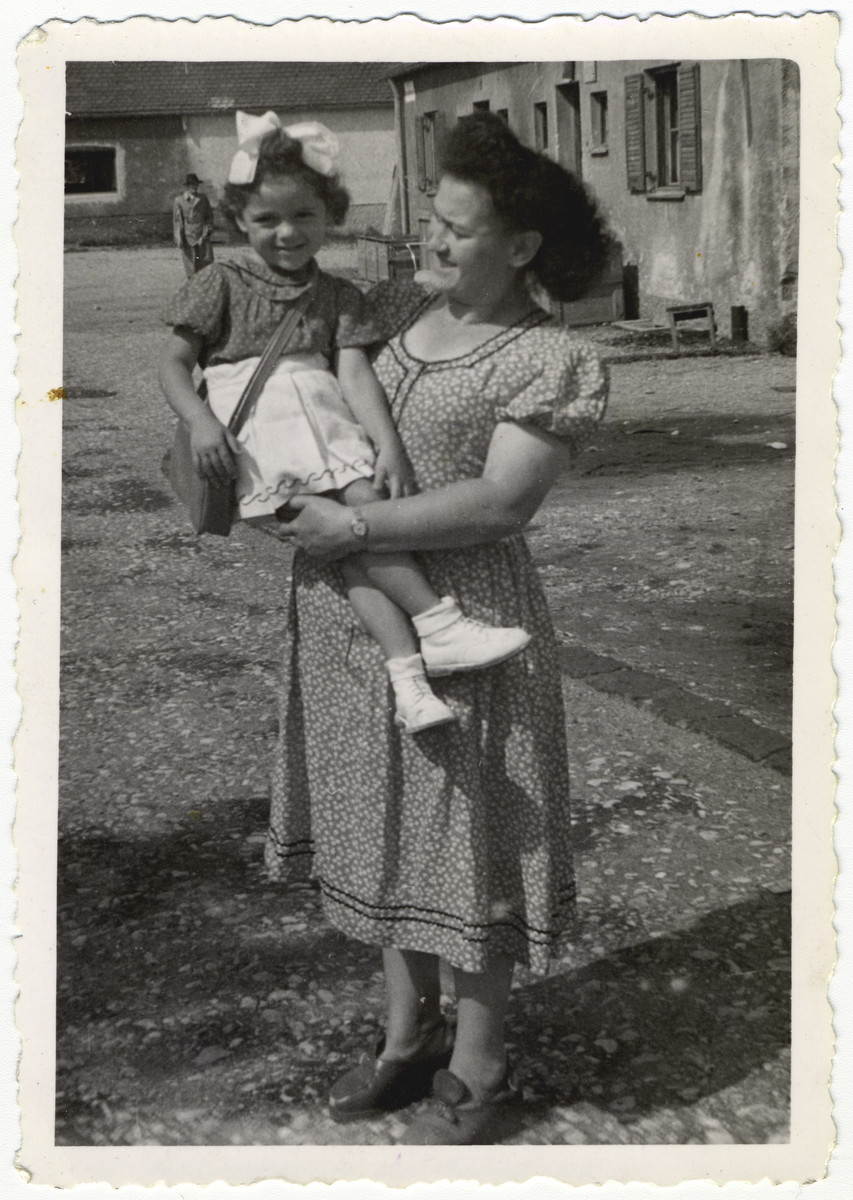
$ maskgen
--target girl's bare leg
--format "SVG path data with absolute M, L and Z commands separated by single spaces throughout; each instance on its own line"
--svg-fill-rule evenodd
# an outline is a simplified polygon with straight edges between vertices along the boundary
M 358 555 L 344 560 L 340 563 L 350 605 L 367 631 L 380 647 L 386 660 L 409 657 L 418 653 L 418 643 L 408 617 L 404 610 L 371 581 L 361 561 L 366 556 Z
M 441 599 L 429 583 L 413 556 L 407 553 L 372 554 L 368 551 L 357 556 L 366 580 L 411 616 L 425 612 L 439 603 Z M 347 506 L 354 507 L 366 505 L 382 498 L 374 489 L 369 480 L 355 480 L 338 494 Z
M 416 951 L 387 948 L 383 951 L 387 1012 L 383 1060 L 405 1060 L 416 1056 L 429 1032 L 434 1029 L 440 1018 L 440 1004 L 439 961 L 437 956 Z

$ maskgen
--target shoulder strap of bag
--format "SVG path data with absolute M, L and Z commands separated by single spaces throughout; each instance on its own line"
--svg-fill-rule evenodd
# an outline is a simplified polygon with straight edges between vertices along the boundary
M 296 304 L 290 309 L 277 327 L 265 349 L 254 372 L 247 385 L 228 424 L 229 431 L 236 436 L 248 417 L 250 410 L 263 389 L 278 359 L 291 341 L 297 325 L 310 300 L 313 288 L 308 288 L 300 297 Z

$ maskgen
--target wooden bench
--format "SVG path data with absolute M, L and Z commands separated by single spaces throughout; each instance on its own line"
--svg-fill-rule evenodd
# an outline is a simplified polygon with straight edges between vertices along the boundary
M 716 327 L 712 302 L 696 302 L 689 304 L 685 303 L 666 307 L 667 325 L 660 324 L 649 318 L 642 318 L 614 321 L 612 324 L 627 331 L 637 333 L 659 333 L 669 331 L 675 355 L 680 353 L 679 334 L 679 323 L 685 321 L 704 320 L 709 336 L 711 350 L 716 354 Z
M 687 321 L 704 320 L 709 335 L 711 351 L 716 353 L 716 330 L 713 305 L 711 302 L 696 302 L 691 304 L 679 304 L 666 307 L 668 324 L 672 340 L 673 349 L 676 354 L 680 353 L 678 326 L 680 322 Z

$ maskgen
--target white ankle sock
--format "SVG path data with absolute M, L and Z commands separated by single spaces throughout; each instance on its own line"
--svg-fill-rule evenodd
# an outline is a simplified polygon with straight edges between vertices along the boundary
M 448 596 L 443 598 L 433 606 L 414 615 L 418 620 L 424 617 L 429 617 L 443 613 L 454 608 L 456 603 L 453 598 Z

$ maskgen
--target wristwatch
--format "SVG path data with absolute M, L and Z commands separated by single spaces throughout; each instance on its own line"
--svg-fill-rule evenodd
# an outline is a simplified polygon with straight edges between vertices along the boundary
M 352 533 L 356 537 L 363 548 L 366 548 L 369 530 L 368 525 L 360 509 L 356 508 L 353 511 L 350 526 Z

